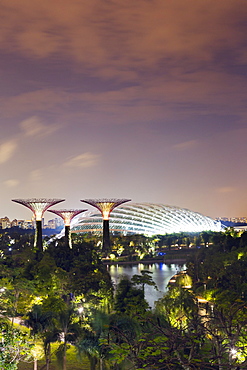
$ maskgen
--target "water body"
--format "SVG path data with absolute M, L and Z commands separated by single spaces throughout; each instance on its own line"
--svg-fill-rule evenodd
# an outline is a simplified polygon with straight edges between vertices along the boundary
M 171 277 L 180 271 L 185 269 L 186 267 L 185 265 L 169 264 L 162 263 L 144 264 L 139 263 L 134 265 L 108 265 L 107 268 L 112 278 L 114 285 L 116 286 L 121 277 L 125 275 L 131 278 L 134 274 L 141 275 L 141 270 L 147 270 L 152 272 L 152 278 L 158 287 L 158 291 L 151 286 L 145 286 L 145 297 L 149 304 L 153 309 L 154 303 L 166 293 L 167 289 L 167 285 Z

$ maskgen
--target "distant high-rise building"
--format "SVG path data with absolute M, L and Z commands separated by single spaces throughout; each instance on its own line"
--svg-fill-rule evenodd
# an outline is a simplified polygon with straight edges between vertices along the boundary
M 6 216 L 0 219 L 0 225 L 2 229 L 6 229 L 11 227 L 11 223 L 8 217 Z
M 19 220 L 15 219 L 11 221 L 11 227 L 15 227 L 18 226 L 18 221 Z
M 56 229 L 56 223 L 55 219 L 50 219 L 52 220 L 48 220 L 47 225 L 48 228 L 52 229 Z

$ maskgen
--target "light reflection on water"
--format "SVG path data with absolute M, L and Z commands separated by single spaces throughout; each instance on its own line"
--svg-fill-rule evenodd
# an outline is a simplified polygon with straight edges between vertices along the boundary
M 154 302 L 163 296 L 167 290 L 167 285 L 171 277 L 179 271 L 183 270 L 187 267 L 185 265 L 169 264 L 162 263 L 144 264 L 139 263 L 134 265 L 108 265 L 107 268 L 110 274 L 115 287 L 118 282 L 123 275 L 127 276 L 130 278 L 136 274 L 141 275 L 141 270 L 147 270 L 152 272 L 152 278 L 158 287 L 158 291 L 151 286 L 145 286 L 145 297 L 149 304 L 153 309 L 154 305 Z

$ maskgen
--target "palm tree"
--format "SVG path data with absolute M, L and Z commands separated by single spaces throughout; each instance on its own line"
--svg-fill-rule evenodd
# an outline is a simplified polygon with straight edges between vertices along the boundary
M 112 314 L 109 318 L 109 331 L 107 339 L 108 341 L 108 345 L 111 350 L 110 352 L 109 361 L 113 364 L 113 368 L 117 370 L 126 369 L 133 369 L 136 364 L 136 358 L 138 354 L 140 347 L 143 343 L 139 342 L 140 336 L 143 326 L 143 320 L 145 315 L 141 317 L 141 322 L 138 321 L 139 318 L 133 318 L 127 315 L 123 314 Z
M 49 368 L 51 361 L 51 343 L 56 342 L 59 338 L 59 334 L 56 329 L 54 329 L 50 331 L 45 331 L 42 336 L 44 349 L 45 356 L 46 362 L 46 370 L 49 370 Z
M 46 370 L 49 370 L 49 367 L 51 355 L 51 342 L 55 342 L 58 338 L 58 334 L 55 332 L 53 323 L 54 313 L 48 311 L 44 311 L 42 305 L 34 305 L 32 309 L 27 316 L 28 317 L 25 321 L 26 326 L 31 327 L 31 335 L 35 338 L 38 336 L 42 338 L 43 343 L 46 362 Z M 34 360 L 34 370 L 38 369 L 37 368 L 37 359 Z
M 90 370 L 96 370 L 96 369 L 100 355 L 99 341 L 97 336 L 92 332 L 88 331 L 85 335 L 84 338 L 77 343 L 77 348 L 79 355 L 85 355 L 88 357 L 90 364 Z
M 80 336 L 82 331 L 80 324 L 77 319 L 78 319 L 78 313 L 72 303 L 68 302 L 64 308 L 60 311 L 56 313 L 56 326 L 59 336 L 61 343 L 59 347 L 56 352 L 57 359 L 62 369 L 62 370 L 66 370 L 66 355 L 67 349 L 69 344 L 75 344 L 77 340 Z
M 101 311 L 97 311 L 92 316 L 92 320 L 90 324 L 90 329 L 84 330 L 84 336 L 77 342 L 76 346 L 80 355 L 86 355 L 90 362 L 90 370 L 95 370 L 97 369 L 102 370 L 111 368 L 118 369 L 125 369 L 127 364 L 133 364 L 131 360 L 134 355 L 134 351 L 132 351 L 132 345 L 138 337 L 140 330 L 140 326 L 137 321 L 125 315 L 119 315 L 115 314 L 107 315 Z M 114 355 L 111 351 L 120 350 L 121 353 L 121 347 L 124 343 L 128 344 L 130 351 L 128 358 L 123 358 L 119 362 L 118 354 Z
M 107 341 L 109 330 L 109 315 L 106 314 L 100 311 L 96 311 L 98 312 L 94 312 L 93 318 L 90 324 L 91 328 L 84 331 L 82 338 L 77 342 L 76 346 L 79 354 L 81 355 L 85 354 L 88 358 L 90 363 L 90 370 L 96 370 L 98 364 L 100 370 L 102 370 L 105 366 L 105 361 L 108 356 L 108 349 Z

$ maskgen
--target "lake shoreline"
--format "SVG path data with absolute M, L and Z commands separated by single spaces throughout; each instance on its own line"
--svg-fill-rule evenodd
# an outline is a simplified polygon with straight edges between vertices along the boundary
M 187 269 L 186 268 L 183 263 L 181 265 L 182 259 L 173 259 L 173 263 L 169 264 L 162 259 L 149 259 L 144 261 L 145 264 L 139 261 L 131 261 L 132 263 L 127 262 L 129 261 L 124 261 L 124 263 L 119 263 L 109 264 L 104 266 L 108 271 L 111 277 L 114 287 L 116 287 L 121 279 L 127 277 L 130 281 L 134 275 L 140 275 L 142 270 L 149 271 L 151 274 L 152 279 L 158 288 L 157 291 L 154 286 L 145 285 L 145 298 L 152 309 L 154 308 L 155 302 L 164 296 L 168 290 L 168 284 L 172 277 L 176 275 L 179 271 Z
M 186 259 L 177 259 L 171 258 L 173 259 L 159 260 L 161 259 L 154 260 L 156 259 L 148 260 L 144 260 L 146 261 L 141 260 L 137 261 L 118 261 L 106 260 L 102 260 L 103 263 L 107 265 L 125 265 L 144 264 L 154 264 L 158 263 L 171 264 L 175 264 L 182 265 L 186 263 Z

